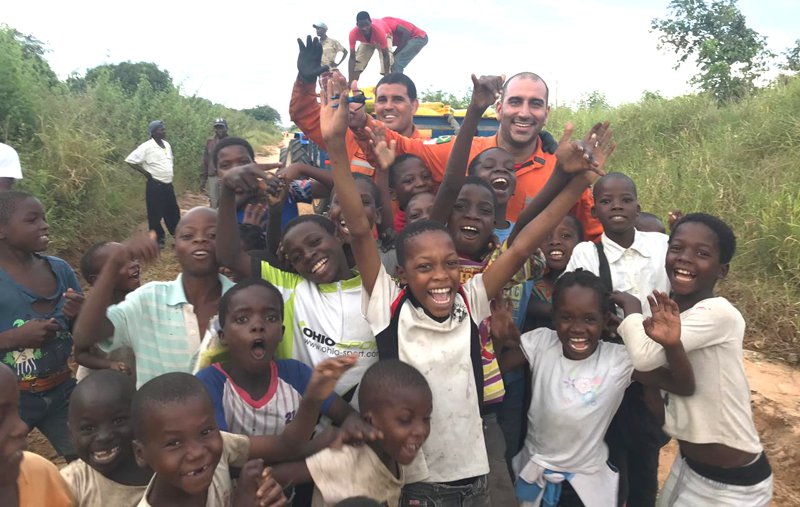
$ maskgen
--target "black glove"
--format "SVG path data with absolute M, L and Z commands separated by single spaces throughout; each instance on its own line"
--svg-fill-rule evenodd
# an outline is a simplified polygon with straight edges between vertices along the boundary
M 297 62 L 297 67 L 299 75 L 306 83 L 314 83 L 319 75 L 329 70 L 328 65 L 321 65 L 322 47 L 320 42 L 317 37 L 312 38 L 309 34 L 305 46 L 300 38 L 297 39 L 299 47 L 299 52 Z
M 540 139 L 542 143 L 542 147 L 543 151 L 547 153 L 554 154 L 558 146 L 558 142 L 550 133 L 545 131 L 541 131 L 539 135 Z

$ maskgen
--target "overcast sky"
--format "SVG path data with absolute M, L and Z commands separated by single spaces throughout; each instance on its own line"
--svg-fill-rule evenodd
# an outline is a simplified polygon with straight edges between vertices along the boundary
M 286 124 L 291 87 L 296 75 L 297 37 L 313 34 L 312 23 L 323 21 L 330 27 L 329 35 L 347 45 L 349 30 L 355 26 L 355 13 L 366 8 L 373 17 L 391 16 L 406 19 L 428 32 L 429 43 L 405 70 L 421 91 L 430 88 L 462 93 L 469 87 L 469 74 L 511 74 L 524 70 L 538 72 L 551 86 L 551 102 L 573 104 L 585 94 L 599 89 L 613 105 L 638 100 L 644 90 L 657 91 L 669 97 L 689 92 L 688 81 L 694 68 L 673 69 L 675 56 L 656 50 L 656 35 L 648 32 L 651 18 L 665 16 L 668 0 L 591 0 L 543 1 L 539 0 L 438 2 L 406 0 L 386 9 L 346 1 L 347 7 L 334 7 L 335 3 L 312 0 L 277 2 L 266 0 L 132 2 L 83 0 L 48 2 L 29 0 L 25 2 L 5 2 L 0 15 L 0 21 L 44 41 L 49 51 L 47 59 L 61 78 L 101 64 L 125 61 L 151 61 L 169 72 L 187 95 L 195 94 L 237 109 L 267 103 L 278 110 Z M 767 36 L 771 49 L 780 53 L 800 38 L 800 0 L 739 0 L 750 27 Z M 379 79 L 377 56 L 362 76 L 361 83 L 373 84 Z

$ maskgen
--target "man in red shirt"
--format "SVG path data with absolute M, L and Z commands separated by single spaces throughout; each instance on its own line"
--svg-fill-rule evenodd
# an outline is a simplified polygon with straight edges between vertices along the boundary
M 372 20 L 368 12 L 362 11 L 357 14 L 357 26 L 351 30 L 349 37 L 350 50 L 349 67 L 349 81 L 358 80 L 371 58 L 375 48 L 379 48 L 381 60 L 381 74 L 385 75 L 392 71 L 402 73 L 410 62 L 429 41 L 426 32 L 406 21 L 398 18 L 389 17 Z M 360 42 L 357 52 L 354 44 L 358 41 Z M 394 53 L 390 52 L 393 46 L 397 47 Z
M 517 180 L 516 192 L 508 203 L 507 219 L 515 222 L 525 205 L 526 199 L 535 196 L 544 186 L 555 167 L 556 161 L 552 148 L 545 150 L 540 136 L 549 112 L 547 84 L 537 75 L 526 71 L 511 77 L 505 83 L 502 95 L 496 106 L 499 128 L 494 137 L 474 137 L 470 154 L 470 161 L 481 152 L 491 147 L 501 147 L 514 157 Z M 410 139 L 387 128 L 386 133 L 387 142 L 395 139 L 397 154 L 410 153 L 419 156 L 430 170 L 436 183 L 441 182 L 453 144 L 450 136 L 430 140 Z M 571 212 L 582 222 L 586 238 L 593 240 L 602 235 L 602 225 L 592 215 L 593 200 L 591 190 L 587 189 Z M 350 126 L 354 130 L 360 146 L 368 157 L 372 157 L 367 135 L 361 129 Z M 367 117 L 365 128 L 374 125 L 374 120 Z

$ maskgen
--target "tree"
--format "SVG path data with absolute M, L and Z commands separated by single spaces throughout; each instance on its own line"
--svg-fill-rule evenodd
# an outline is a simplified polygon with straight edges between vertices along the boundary
M 800 39 L 795 40 L 795 46 L 786 50 L 783 54 L 785 58 L 785 63 L 781 64 L 781 69 L 793 72 L 800 72 Z
M 144 77 L 154 91 L 159 92 L 171 90 L 174 86 L 170 74 L 158 68 L 156 64 L 149 62 L 139 62 L 133 63 L 128 61 L 117 64 L 104 64 L 88 70 L 84 78 L 72 76 L 67 80 L 71 90 L 83 90 L 86 84 L 94 84 L 101 74 L 108 73 L 112 81 L 119 83 L 125 93 L 132 96 L 139 87 L 140 80 Z
M 462 96 L 460 98 L 451 93 L 440 90 L 432 90 L 428 89 L 420 94 L 419 98 L 420 102 L 440 102 L 449 106 L 455 109 L 462 109 L 467 108 L 471 100 L 471 93 L 466 93 Z
M 658 49 L 671 48 L 679 56 L 676 69 L 693 56 L 701 71 L 690 81 L 701 89 L 714 95 L 720 103 L 741 98 L 754 88 L 754 83 L 767 69 L 767 61 L 775 55 L 767 48 L 765 37 L 747 27 L 745 17 L 736 6 L 736 0 L 713 0 L 710 4 L 704 0 L 672 0 L 668 6 L 669 17 L 662 19 L 655 18 L 651 22 L 651 30 L 660 32 Z
M 604 93 L 596 90 L 582 96 L 578 104 L 578 109 L 591 109 L 606 110 L 610 108 Z
M 242 110 L 242 112 L 257 120 L 269 123 L 278 126 L 281 121 L 281 115 L 271 106 L 264 104 L 251 108 Z

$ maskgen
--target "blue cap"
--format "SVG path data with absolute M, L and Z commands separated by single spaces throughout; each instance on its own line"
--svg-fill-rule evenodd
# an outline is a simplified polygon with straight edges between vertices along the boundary
M 159 120 L 154 120 L 149 123 L 148 128 L 150 135 L 152 135 L 157 128 L 160 127 L 164 127 L 164 125 L 163 121 Z

